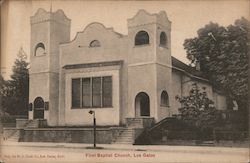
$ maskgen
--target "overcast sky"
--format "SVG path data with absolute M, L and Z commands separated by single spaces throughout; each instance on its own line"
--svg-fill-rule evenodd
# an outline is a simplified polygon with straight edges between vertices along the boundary
M 113 27 L 115 31 L 127 35 L 127 19 L 133 17 L 139 9 L 144 9 L 151 13 L 158 13 L 162 10 L 166 11 L 169 19 L 172 23 L 171 44 L 172 55 L 184 62 L 187 63 L 185 52 L 183 48 L 183 43 L 186 38 L 191 38 L 197 35 L 196 31 L 211 21 L 226 26 L 233 23 L 237 19 L 244 17 L 249 20 L 249 0 L 225 0 L 217 1 L 213 0 L 209 1 L 182 1 L 178 0 L 160 1 L 92 1 L 69 0 L 37 1 L 17 0 L 19 1 L 10 0 L 8 5 L 7 3 L 2 6 L 1 17 L 2 24 L 1 28 L 2 32 L 1 41 L 1 67 L 5 77 L 11 73 L 11 68 L 21 46 L 29 56 L 30 50 L 30 16 L 34 15 L 38 8 L 43 8 L 48 11 L 52 5 L 53 12 L 62 8 L 67 17 L 71 19 L 71 39 L 73 39 L 78 31 L 82 31 L 90 22 L 99 22 L 103 24 L 107 27 Z

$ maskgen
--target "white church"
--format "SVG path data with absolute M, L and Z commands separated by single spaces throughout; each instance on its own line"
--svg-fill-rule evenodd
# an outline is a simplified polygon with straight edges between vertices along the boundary
M 183 96 L 187 95 L 194 82 L 201 87 L 205 86 L 209 97 L 214 101 L 217 109 L 222 110 L 226 109 L 226 99 L 224 95 L 212 87 L 209 80 L 200 71 L 185 64 L 171 55 L 171 21 L 169 20 L 165 11 L 151 14 L 144 10 L 139 10 L 134 17 L 127 19 L 128 34 L 124 35 L 116 32 L 111 28 L 107 28 L 103 24 L 95 22 L 89 24 L 80 32 L 78 32 L 72 40 L 70 39 L 71 21 L 61 9 L 54 12 L 39 9 L 34 16 L 31 17 L 31 51 L 29 75 L 30 75 L 29 110 L 29 120 L 38 119 L 46 120 L 47 126 L 89 126 L 93 124 L 93 119 L 89 112 L 90 110 L 94 111 L 97 121 L 97 126 L 121 126 L 128 125 L 132 123 L 141 123 L 142 127 L 152 122 L 158 122 L 165 118 L 178 114 L 178 109 L 181 105 L 175 98 L 176 95 Z

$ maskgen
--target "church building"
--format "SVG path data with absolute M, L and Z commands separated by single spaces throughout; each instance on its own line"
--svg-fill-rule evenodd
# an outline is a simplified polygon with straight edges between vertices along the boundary
M 122 126 L 139 121 L 146 124 L 153 121 L 158 122 L 165 118 L 178 114 L 178 110 L 180 103 L 175 99 L 176 95 L 183 96 L 188 95 L 193 83 L 197 83 L 199 87 L 205 87 L 209 97 L 214 101 L 217 109 L 222 110 L 226 109 L 226 97 L 214 88 L 204 74 L 197 69 L 187 65 L 172 56 L 171 51 L 171 21 L 169 20 L 165 11 L 152 14 L 140 9 L 134 17 L 127 19 L 127 23 L 128 35 L 119 34 L 111 28 L 107 28 L 103 24 L 95 22 L 89 24 L 71 40 L 70 37 L 71 25 L 71 21 L 61 9 L 54 12 L 39 9 L 31 19 L 31 46 L 30 66 L 29 73 L 30 77 L 29 102 L 29 119 L 42 119 L 46 120 L 49 126 L 90 126 L 93 122 L 93 117 L 89 113 L 90 110 L 94 111 L 98 126 Z

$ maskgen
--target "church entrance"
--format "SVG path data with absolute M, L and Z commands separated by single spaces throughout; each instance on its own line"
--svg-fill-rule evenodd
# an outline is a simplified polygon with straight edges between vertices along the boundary
M 45 108 L 44 101 L 41 97 L 37 97 L 34 101 L 34 113 L 33 118 L 36 119 L 44 119 L 44 110 Z
M 141 92 L 137 94 L 135 98 L 135 117 L 148 116 L 150 116 L 150 100 L 148 95 L 144 92 Z

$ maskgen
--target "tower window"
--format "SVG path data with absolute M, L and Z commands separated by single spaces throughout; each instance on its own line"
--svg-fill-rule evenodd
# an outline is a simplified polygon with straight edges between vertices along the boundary
M 99 41 L 97 40 L 93 40 L 92 42 L 91 40 L 89 47 L 100 47 L 101 45 Z
M 161 32 L 160 37 L 160 46 L 162 46 L 166 47 L 167 45 L 167 37 L 165 32 Z
M 140 31 L 136 34 L 135 39 L 135 45 L 140 45 L 149 44 L 149 36 L 147 32 L 145 31 Z
M 45 47 L 43 43 L 38 43 L 35 48 L 35 56 L 41 56 L 46 54 L 45 51 Z
M 169 105 L 169 97 L 167 92 L 166 91 L 162 91 L 161 96 L 161 101 L 160 105 L 163 107 L 168 107 Z

